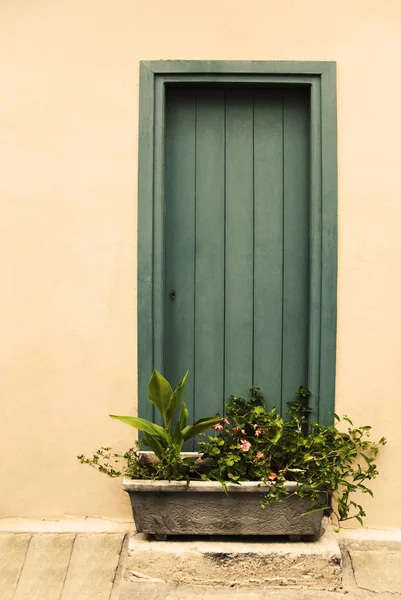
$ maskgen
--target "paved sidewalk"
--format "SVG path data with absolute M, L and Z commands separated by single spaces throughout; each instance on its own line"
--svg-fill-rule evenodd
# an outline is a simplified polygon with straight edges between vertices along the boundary
M 110 600 L 124 542 L 124 534 L 118 533 L 5 533 L 0 535 L 0 600 Z
M 127 549 L 127 537 L 122 533 L 0 533 L 0 600 L 192 600 L 197 597 L 201 600 L 342 600 L 401 600 L 401 544 L 342 542 L 343 582 L 344 587 L 341 591 L 331 592 L 316 590 L 280 588 L 229 588 L 201 586 L 175 586 L 152 580 L 123 581 L 124 565 Z

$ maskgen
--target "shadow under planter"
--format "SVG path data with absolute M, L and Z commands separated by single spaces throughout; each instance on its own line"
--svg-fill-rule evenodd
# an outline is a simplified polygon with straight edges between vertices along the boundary
M 273 502 L 262 509 L 261 502 L 263 494 L 267 494 L 272 484 L 261 484 L 257 482 L 227 483 L 227 495 L 219 482 L 207 481 L 191 481 L 189 485 L 184 481 L 161 481 L 135 480 L 124 478 L 123 489 L 129 493 L 137 532 L 154 535 L 160 541 L 168 535 L 279 536 L 289 536 L 292 541 L 303 539 L 316 539 L 321 535 L 322 527 L 323 510 L 305 514 L 316 502 L 307 496 L 302 498 L 292 494 L 299 485 L 294 482 L 287 482 L 285 486 L 289 495 L 283 501 Z M 320 502 L 324 503 L 324 494 Z

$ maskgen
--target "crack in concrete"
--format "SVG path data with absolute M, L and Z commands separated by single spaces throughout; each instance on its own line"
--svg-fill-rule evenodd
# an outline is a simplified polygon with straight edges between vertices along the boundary
M 355 571 L 351 556 L 348 550 L 344 548 L 343 567 L 350 567 L 349 568 L 347 573 L 351 572 L 352 586 L 353 587 L 357 588 L 359 587 L 357 583 L 355 575 Z M 346 568 L 343 571 L 343 578 L 346 571 Z
M 125 556 L 127 549 L 127 535 L 125 535 L 122 540 L 119 552 L 119 558 L 117 562 L 113 578 L 113 580 L 110 592 L 109 599 L 110 600 L 115 596 L 115 590 L 118 585 L 117 579 L 120 574 L 119 580 L 121 580 L 121 576 L 124 568 Z
M 71 558 L 75 544 L 76 538 L 77 538 L 77 534 L 75 534 L 71 546 L 71 550 L 68 561 L 67 567 L 66 569 L 64 578 L 60 594 L 60 598 L 62 598 L 63 593 L 68 572 L 71 560 Z
M 395 597 L 396 598 L 401 598 L 401 593 L 389 591 L 390 590 L 382 591 L 377 591 L 370 588 L 366 588 L 362 586 L 357 585 L 357 589 L 369 592 L 371 594 L 377 595 L 383 597 L 383 595 L 390 595 Z
M 379 591 L 359 585 L 355 573 L 355 569 L 351 553 L 346 549 L 344 549 L 344 553 L 345 553 L 347 557 L 347 561 L 351 569 L 354 585 L 353 587 L 357 590 L 361 590 L 366 591 L 374 595 L 379 595 L 388 594 L 397 598 L 401 598 L 401 593 L 394 592 L 387 590 L 383 591 Z
M 34 535 L 31 535 L 28 542 L 26 551 L 23 559 L 21 568 L 19 574 L 18 579 L 16 583 L 14 596 L 16 595 L 18 588 L 19 583 L 25 566 L 26 559 L 31 543 L 33 536 Z

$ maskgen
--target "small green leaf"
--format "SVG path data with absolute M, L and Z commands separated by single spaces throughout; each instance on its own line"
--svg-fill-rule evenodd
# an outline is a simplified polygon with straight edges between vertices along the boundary
M 361 483 L 357 485 L 361 490 L 362 488 L 363 493 L 367 493 L 372 497 L 373 497 L 373 493 L 372 490 L 367 487 Z
M 315 505 L 308 510 L 302 513 L 301 516 L 303 516 L 317 512 L 323 511 L 324 510 L 331 509 L 331 506 L 329 505 Z
M 281 437 L 282 433 L 282 430 L 280 429 L 279 428 L 275 435 L 271 438 L 269 438 L 269 441 L 273 444 L 277 444 L 277 443 Z

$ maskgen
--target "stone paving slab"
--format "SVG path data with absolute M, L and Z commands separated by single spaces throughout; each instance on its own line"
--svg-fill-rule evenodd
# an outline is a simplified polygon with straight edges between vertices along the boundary
M 75 537 L 75 534 L 41 534 L 32 536 L 31 540 L 20 577 L 15 595 L 12 600 L 54 600 L 60 598 L 66 576 Z
M 0 535 L 0 600 L 110 600 L 125 535 L 120 533 L 94 533 L 90 534 L 60 533 L 37 533 L 31 534 L 9 533 Z
M 31 534 L 6 534 L 0 535 L 0 580 L 1 600 L 11 600 L 14 596 L 28 549 L 29 543 L 31 539 Z
M 62 594 L 60 600 L 109 600 L 117 570 L 124 537 L 122 534 L 110 534 L 77 534 Z
M 396 552 L 364 550 L 358 551 L 354 550 L 350 550 L 350 555 L 357 586 L 364 589 L 379 592 L 385 592 L 401 594 L 401 553 Z

